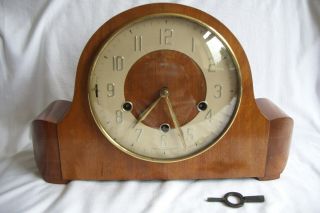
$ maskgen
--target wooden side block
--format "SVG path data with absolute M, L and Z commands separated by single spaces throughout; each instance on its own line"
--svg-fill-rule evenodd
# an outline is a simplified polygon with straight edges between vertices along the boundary
M 261 112 L 270 122 L 270 126 L 269 130 L 267 160 L 265 173 L 265 177 L 259 177 L 258 180 L 268 180 L 275 179 L 279 178 L 286 165 L 289 153 L 289 150 L 291 139 L 294 120 L 287 115 L 277 106 L 267 99 L 262 98 L 260 99 L 256 99 L 256 102 Z
M 32 126 L 32 132 L 34 152 L 35 160 L 38 168 L 43 178 L 46 182 L 61 184 L 62 183 L 66 183 L 69 181 L 62 178 L 60 157 L 59 144 L 57 133 L 57 125 L 63 118 L 65 114 L 70 109 L 71 102 L 67 101 L 59 100 L 52 103 L 33 121 Z

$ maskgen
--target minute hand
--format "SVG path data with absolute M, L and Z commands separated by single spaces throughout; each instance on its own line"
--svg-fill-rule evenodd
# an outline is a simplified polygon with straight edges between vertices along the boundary
M 168 96 L 166 96 L 165 99 L 169 109 L 169 112 L 173 121 L 175 128 L 177 128 L 179 132 L 180 137 L 181 137 L 184 149 L 186 149 L 186 144 L 183 133 L 181 129 L 175 113 L 174 112 L 172 105 Z

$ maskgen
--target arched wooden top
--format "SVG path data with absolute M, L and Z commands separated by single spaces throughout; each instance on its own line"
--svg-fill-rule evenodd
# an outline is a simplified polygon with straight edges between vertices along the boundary
M 124 26 L 133 21 L 144 16 L 153 15 L 161 13 L 169 13 L 192 17 L 210 26 L 223 37 L 233 52 L 240 68 L 242 89 L 242 100 L 246 102 L 254 102 L 253 88 L 250 67 L 245 52 L 236 38 L 227 27 L 215 18 L 197 9 L 191 7 L 178 4 L 168 3 L 153 3 L 155 4 L 142 5 L 123 12 L 115 16 L 101 26 L 90 39 L 86 45 L 83 51 L 78 64 L 75 85 L 73 102 L 71 108 L 71 114 L 80 105 L 86 105 L 83 107 L 88 108 L 87 88 L 90 71 L 93 62 L 100 49 L 107 39 L 111 37 L 114 33 Z

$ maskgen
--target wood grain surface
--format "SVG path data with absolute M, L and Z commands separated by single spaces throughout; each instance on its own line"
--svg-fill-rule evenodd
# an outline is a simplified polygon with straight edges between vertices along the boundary
M 206 82 L 203 74 L 201 70 L 195 62 L 191 58 L 184 54 L 173 50 L 160 50 L 158 51 L 152 52 L 140 58 L 131 68 L 126 77 L 124 92 L 126 101 L 132 102 L 134 106 L 132 112 L 134 116 L 138 119 L 140 114 L 157 99 L 158 99 L 162 88 L 166 87 L 169 92 L 169 97 L 178 121 L 181 126 L 189 122 L 198 114 L 197 103 L 205 100 L 206 96 Z M 159 103 L 143 122 L 147 126 L 153 127 L 158 129 L 162 123 L 167 123 L 174 129 L 174 124 L 172 120 L 166 103 L 163 98 Z
M 182 5 L 163 3 L 158 3 L 138 7 L 124 12 L 107 21 L 90 39 L 80 57 L 77 72 L 74 97 L 69 112 L 65 113 L 69 107 L 57 105 L 61 113 L 50 113 L 52 110 L 46 110 L 34 123 L 34 147 L 37 164 L 45 180 L 49 182 L 63 183 L 69 180 L 123 180 L 136 179 L 140 180 L 163 179 L 197 179 L 255 177 L 264 180 L 278 178 L 284 167 L 287 160 L 293 121 L 268 100 L 261 100 L 255 101 L 253 91 L 250 68 L 245 53 L 234 35 L 222 24 L 218 20 L 199 10 Z M 159 13 L 174 13 L 194 17 L 211 26 L 226 40 L 238 61 L 241 73 L 242 95 L 239 110 L 231 127 L 219 142 L 201 155 L 184 161 L 173 163 L 153 163 L 134 158 L 120 151 L 109 142 L 98 129 L 93 119 L 89 108 L 88 97 L 88 80 L 90 68 L 97 54 L 104 43 L 114 32 L 133 20 L 146 15 L 152 15 Z M 51 160 L 55 161 L 54 165 L 58 172 L 51 174 L 45 164 Z M 198 90 L 196 95 L 200 101 L 205 90 Z M 201 75 L 196 74 L 201 89 Z M 179 119 L 187 121 L 193 114 Z M 55 117 L 55 122 L 50 122 L 49 115 Z M 190 73 L 197 73 L 195 66 Z M 131 96 L 127 89 L 126 98 Z M 46 126 L 48 122 L 54 126 Z M 133 85 L 125 85 L 129 88 Z M 149 123 L 147 125 L 159 125 Z M 52 145 L 56 148 L 48 148 Z
M 52 103 L 32 122 L 32 131 L 34 154 L 36 163 L 39 170 L 41 174 L 45 181 L 53 183 L 68 183 L 62 176 L 59 145 L 57 131 L 57 123 L 61 121 L 64 117 L 65 113 L 70 109 L 71 102 L 59 100 Z

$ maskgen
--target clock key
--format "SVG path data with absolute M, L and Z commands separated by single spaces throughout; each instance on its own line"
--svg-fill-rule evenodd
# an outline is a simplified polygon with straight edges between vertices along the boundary
M 263 195 L 251 196 L 244 196 L 241 194 L 237 192 L 228 192 L 230 193 L 226 193 L 222 198 L 214 198 L 210 197 L 205 201 L 210 202 L 222 202 L 226 205 L 230 207 L 237 208 L 241 207 L 247 202 L 264 202 L 265 200 L 264 196 Z M 229 197 L 235 197 L 237 198 L 237 202 L 231 202 L 229 199 Z

